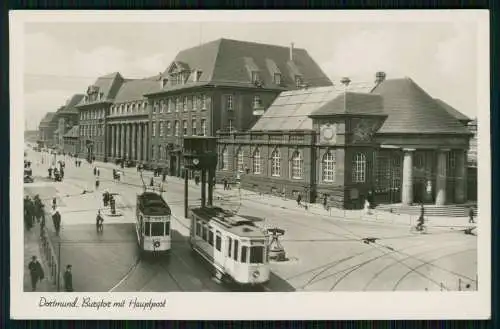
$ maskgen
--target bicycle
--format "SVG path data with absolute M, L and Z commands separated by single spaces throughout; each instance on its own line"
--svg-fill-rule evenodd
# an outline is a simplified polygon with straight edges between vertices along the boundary
M 411 226 L 410 231 L 412 233 L 428 234 L 427 233 L 427 226 L 423 224 L 421 225 L 415 225 Z

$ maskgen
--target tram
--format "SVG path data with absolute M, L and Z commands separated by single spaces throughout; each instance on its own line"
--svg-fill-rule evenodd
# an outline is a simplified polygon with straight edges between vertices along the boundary
M 165 252 L 171 249 L 171 209 L 161 195 L 157 193 L 146 190 L 137 196 L 136 211 L 136 229 L 137 239 L 141 252 Z
M 270 271 L 267 238 L 267 234 L 252 222 L 217 207 L 190 208 L 190 243 L 192 250 L 198 254 L 214 268 L 216 276 L 219 280 L 231 282 L 241 285 L 255 285 L 267 283 L 270 278 Z

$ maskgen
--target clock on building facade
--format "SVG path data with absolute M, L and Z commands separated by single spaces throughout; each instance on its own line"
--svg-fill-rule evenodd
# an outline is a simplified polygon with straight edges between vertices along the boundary
M 336 144 L 337 130 L 337 126 L 336 124 L 326 123 L 327 124 L 322 124 L 320 127 L 320 143 L 325 144 L 329 144 L 331 145 Z

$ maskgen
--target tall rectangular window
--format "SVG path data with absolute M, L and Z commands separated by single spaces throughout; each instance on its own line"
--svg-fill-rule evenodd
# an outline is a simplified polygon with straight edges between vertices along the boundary
M 193 98 L 193 105 L 192 107 L 193 111 L 197 110 L 199 101 L 199 99 L 198 95 L 194 95 Z
M 159 135 L 160 137 L 164 136 L 164 133 L 165 123 L 166 122 L 162 121 L 160 123 Z
M 192 121 L 192 136 L 196 136 L 197 134 L 196 120 L 194 118 Z
M 153 121 L 152 124 L 152 136 L 155 137 L 156 135 L 156 122 Z
M 183 99 L 183 111 L 187 111 L 188 110 L 187 105 L 187 96 L 184 96 Z
M 206 121 L 207 120 L 203 119 L 201 121 L 201 132 L 202 136 L 206 136 Z
M 239 247 L 239 242 L 238 240 L 234 240 L 234 252 L 233 256 L 235 261 L 238 261 Z
M 206 110 L 207 108 L 207 99 L 206 95 L 203 94 L 201 97 L 201 109 Z
M 226 106 L 227 110 L 233 110 L 233 96 L 231 95 L 227 95 L 226 98 Z
M 241 253 L 241 263 L 246 263 L 247 261 L 247 251 L 248 247 L 246 246 L 242 246 Z
M 186 120 L 184 120 L 183 123 L 183 135 L 186 136 L 188 132 L 188 125 Z
M 171 123 L 172 122 L 168 121 L 166 123 L 166 130 L 165 135 L 168 136 L 171 134 Z
M 169 98 L 168 101 L 168 107 L 167 112 L 169 113 L 173 111 L 174 106 L 174 102 L 172 98 Z

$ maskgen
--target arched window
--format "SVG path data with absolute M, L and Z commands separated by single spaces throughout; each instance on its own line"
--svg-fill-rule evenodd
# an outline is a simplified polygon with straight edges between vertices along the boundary
M 229 168 L 229 153 L 227 147 L 224 147 L 223 151 L 222 152 L 221 165 L 221 169 L 224 170 L 228 170 Z
M 272 154 L 271 158 L 271 176 L 279 177 L 281 174 L 281 158 L 280 153 L 278 149 L 275 149 Z
M 336 166 L 334 154 L 330 151 L 329 151 L 324 155 L 322 163 L 322 178 L 323 182 L 334 182 L 335 180 L 335 172 Z
M 261 172 L 261 157 L 260 150 L 257 148 L 256 148 L 253 154 L 253 173 L 256 174 L 260 174 Z
M 294 179 L 302 179 L 303 175 L 303 159 L 301 154 L 299 151 L 295 151 L 292 155 L 291 162 L 291 178 Z
M 357 153 L 354 158 L 353 164 L 352 167 L 352 182 L 355 183 L 364 183 L 366 178 L 365 176 L 366 170 L 366 157 L 364 153 Z
M 239 172 L 243 172 L 244 170 L 244 152 L 242 148 L 240 148 L 237 154 L 237 167 Z

